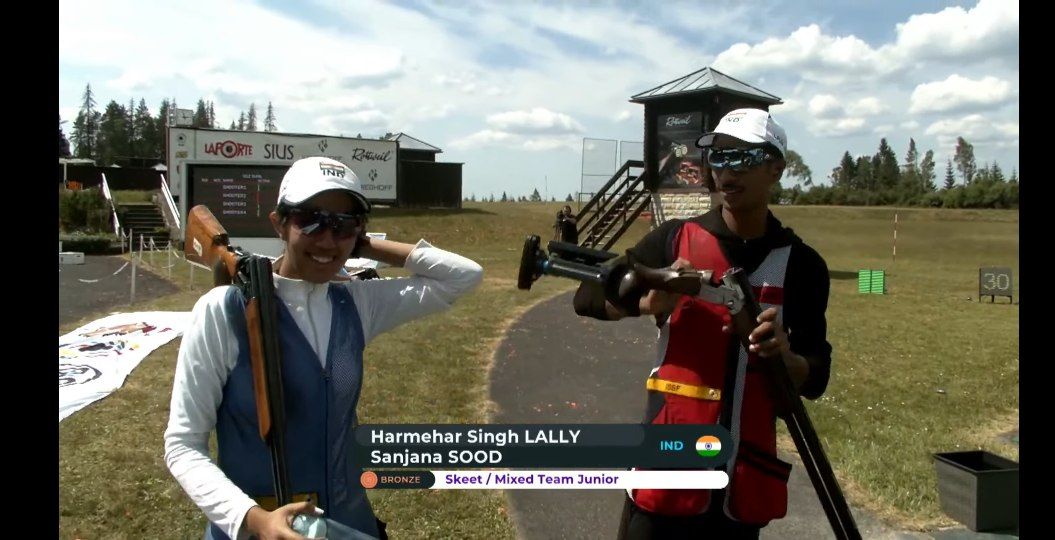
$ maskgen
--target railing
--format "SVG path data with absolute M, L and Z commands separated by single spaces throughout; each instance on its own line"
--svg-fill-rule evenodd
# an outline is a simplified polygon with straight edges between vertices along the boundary
M 605 250 L 615 243 L 618 239 L 629 227 L 633 220 L 637 218 L 648 204 L 651 198 L 649 192 L 639 188 L 644 184 L 645 174 L 634 177 L 629 177 L 612 195 L 609 207 L 599 206 L 597 215 L 590 217 L 596 217 L 597 221 L 588 230 L 589 232 L 583 245 L 587 247 Z
M 182 231 L 180 220 L 180 215 L 166 181 L 164 174 L 161 174 L 161 189 L 165 203 L 162 207 L 167 217 L 177 230 Z
M 580 217 L 589 213 L 595 205 L 602 204 L 605 202 L 607 191 L 625 174 L 629 175 L 629 169 L 633 167 L 642 168 L 644 167 L 643 161 L 633 160 L 627 160 L 623 165 L 582 209 L 578 215 Z M 584 222 L 579 223 L 580 232 L 587 230 L 590 226 L 590 221 L 604 212 L 598 211 Z
M 111 215 L 113 223 L 115 235 L 121 237 L 122 232 L 116 211 L 116 208 L 104 173 L 100 173 L 102 178 L 101 187 L 102 192 L 111 209 Z

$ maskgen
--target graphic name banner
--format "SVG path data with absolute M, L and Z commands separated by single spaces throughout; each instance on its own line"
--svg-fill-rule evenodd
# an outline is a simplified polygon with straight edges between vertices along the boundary
M 677 424 L 655 425 L 629 424 L 504 424 L 482 425 L 456 424 L 404 425 L 361 425 L 356 430 L 355 460 L 361 468 L 541 468 L 668 468 L 701 469 L 719 467 L 728 461 L 734 449 L 728 430 L 716 424 Z

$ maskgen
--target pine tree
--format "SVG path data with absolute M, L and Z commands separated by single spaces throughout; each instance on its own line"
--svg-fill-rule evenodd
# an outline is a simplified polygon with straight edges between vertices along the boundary
M 237 130 L 238 128 L 235 122 L 235 121 L 232 120 L 229 130 Z
M 254 103 L 251 103 L 248 114 L 246 129 L 248 131 L 257 131 L 257 117 Z
M 944 189 L 948 190 L 953 188 L 955 184 L 955 178 L 953 174 L 953 168 L 951 158 L 947 162 L 947 166 L 945 178 Z
M 857 159 L 854 169 L 856 174 L 852 183 L 853 189 L 858 190 L 874 190 L 873 167 L 873 160 L 867 156 L 862 156 Z
M 276 131 L 274 110 L 271 102 L 269 101 L 266 115 L 264 123 L 266 133 L 267 132 L 272 132 Z
M 205 102 L 203 99 L 199 99 L 193 118 L 192 126 L 196 128 L 202 128 L 209 127 L 209 121 L 208 114 Z
M 574 200 L 571 194 L 569 193 L 566 198 L 565 201 L 566 202 L 574 202 Z
M 502 194 L 500 201 L 501 202 L 508 202 L 509 200 L 505 191 L 503 191 Z
M 240 113 L 237 125 L 237 129 L 240 131 L 245 131 L 246 125 L 246 116 L 244 111 Z
M 1012 173 L 1008 181 L 1010 183 L 1018 183 L 1017 168 L 1013 168 Z
M 998 164 L 994 161 L 991 167 L 990 172 L 990 176 L 991 180 L 997 183 L 1004 183 L 1005 179 L 1001 169 Z
M 123 106 L 112 100 L 107 106 L 101 118 L 95 152 L 96 158 L 100 164 L 106 166 L 113 165 L 118 157 L 124 157 L 129 155 L 128 142 L 129 121 L 127 113 Z
M 138 156 L 155 158 L 160 157 L 162 152 L 160 150 L 162 144 L 159 140 L 158 134 L 155 123 L 146 104 L 144 99 L 141 99 L 138 106 L 135 111 L 132 121 L 135 131 L 135 137 L 133 143 L 133 152 Z
M 215 115 L 214 104 L 211 100 L 208 104 L 208 128 L 216 128 L 216 120 Z
M 537 189 L 538 188 L 535 188 L 532 193 L 530 197 L 530 201 L 533 202 L 541 202 L 542 198 Z
M 900 175 L 898 163 L 894 152 L 887 142 L 885 138 L 882 138 L 879 149 L 876 155 L 878 161 L 873 160 L 876 167 L 874 173 L 877 186 L 879 189 L 895 187 L 898 183 Z
M 910 191 L 916 191 L 922 188 L 921 173 L 916 145 L 914 139 L 910 137 L 910 143 L 901 172 L 901 185 L 906 189 Z
M 139 157 L 139 155 L 136 150 L 138 145 L 136 144 L 139 138 L 137 126 L 134 121 L 135 103 L 133 97 L 129 102 L 128 106 L 125 110 L 126 114 L 127 129 L 126 132 L 128 139 L 125 143 L 124 146 L 127 150 L 129 156 Z
M 856 165 L 850 153 L 846 151 L 841 160 L 839 166 L 833 174 L 833 183 L 838 187 L 849 189 L 853 188 L 853 182 L 857 175 Z
M 79 158 L 93 158 L 95 154 L 96 143 L 101 115 L 95 108 L 96 103 L 89 83 L 82 97 L 82 106 L 74 123 L 73 132 L 71 136 L 74 147 L 74 155 Z
M 59 135 L 59 142 L 58 157 L 61 158 L 70 157 L 71 154 L 70 149 L 70 144 L 65 135 L 61 127 L 64 122 L 61 118 L 61 115 L 59 115 L 59 129 L 58 127 Z
M 169 124 L 169 116 L 172 109 L 170 102 L 167 98 L 163 98 L 159 107 L 159 113 L 152 121 L 155 137 L 150 147 L 148 155 L 160 156 L 164 159 L 168 157 L 164 155 L 167 150 L 165 146 L 166 136 Z

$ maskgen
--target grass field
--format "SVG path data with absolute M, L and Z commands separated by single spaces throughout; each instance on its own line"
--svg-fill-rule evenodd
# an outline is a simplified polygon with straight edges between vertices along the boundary
M 778 207 L 774 212 L 826 258 L 833 279 L 827 321 L 834 351 L 832 379 L 825 397 L 806 405 L 851 501 L 881 514 L 898 527 L 923 529 L 952 523 L 939 511 L 931 453 L 981 448 L 1017 460 L 1017 448 L 1000 437 L 1018 424 L 1018 295 L 1015 304 L 977 302 L 979 266 L 1009 266 L 1018 280 L 1018 213 L 1014 211 L 953 211 L 799 207 Z M 412 242 L 419 237 L 478 261 L 485 269 L 484 284 L 446 313 L 406 325 L 380 337 L 369 346 L 360 414 L 363 423 L 486 422 L 489 416 L 488 371 L 496 347 L 509 323 L 533 304 L 574 287 L 570 280 L 542 279 L 528 292 L 515 289 L 516 271 L 524 238 L 531 232 L 549 238 L 553 217 L 562 203 L 469 203 L 460 211 L 380 210 L 369 228 Z M 163 438 L 178 340 L 152 353 L 115 393 L 60 423 L 60 538 L 200 538 L 205 520 L 168 473 L 163 461 Z M 515 538 L 502 491 L 371 491 L 370 498 L 394 538 Z M 182 292 L 136 305 L 127 310 L 189 310 L 206 287 L 204 272 L 197 270 L 192 286 L 186 266 L 174 267 L 173 279 Z M 886 269 L 887 295 L 857 294 L 857 269 Z M 647 231 L 646 222 L 635 224 L 616 248 L 625 248 Z M 891 258 L 894 212 L 898 213 L 897 260 Z M 65 333 L 91 318 L 59 328 Z

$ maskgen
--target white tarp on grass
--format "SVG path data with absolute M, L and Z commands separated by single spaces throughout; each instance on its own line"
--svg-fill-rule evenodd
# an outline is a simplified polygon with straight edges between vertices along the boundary
M 136 313 L 118 313 L 85 325 L 59 338 L 59 421 L 93 402 L 105 397 L 122 385 L 128 375 L 150 353 L 183 333 L 184 328 L 190 317 L 190 312 L 140 312 Z

